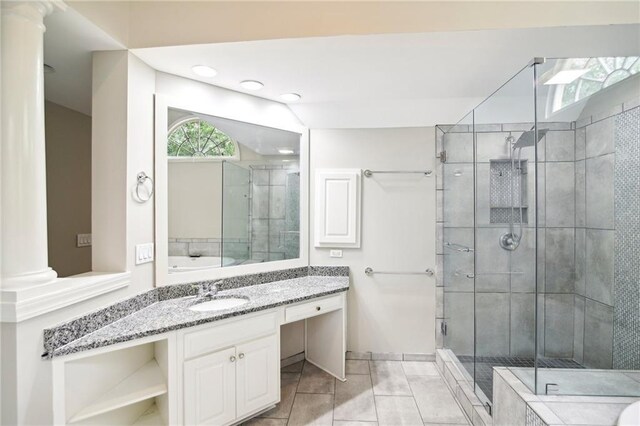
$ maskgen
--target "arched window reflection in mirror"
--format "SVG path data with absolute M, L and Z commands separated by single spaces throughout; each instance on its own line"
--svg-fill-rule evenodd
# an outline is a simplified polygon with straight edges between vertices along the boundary
M 238 159 L 238 148 L 236 142 L 230 138 L 227 134 L 205 121 L 198 118 L 189 118 L 175 124 L 168 132 L 167 154 L 169 158 L 203 158 Z

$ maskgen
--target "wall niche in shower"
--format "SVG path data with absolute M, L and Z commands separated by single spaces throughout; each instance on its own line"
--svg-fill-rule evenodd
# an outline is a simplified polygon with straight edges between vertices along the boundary
M 528 223 L 527 187 L 526 183 L 527 167 L 527 160 L 493 159 L 490 162 L 490 173 L 489 177 L 490 181 L 490 223 L 500 224 L 511 223 Z

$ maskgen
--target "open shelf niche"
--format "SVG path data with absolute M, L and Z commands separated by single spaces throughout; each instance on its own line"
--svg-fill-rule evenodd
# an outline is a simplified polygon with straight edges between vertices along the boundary
M 97 354 L 77 358 L 64 362 L 64 413 L 65 425 L 104 425 L 108 424 L 129 425 L 167 425 L 169 417 L 169 341 L 165 338 L 117 349 L 101 351 Z

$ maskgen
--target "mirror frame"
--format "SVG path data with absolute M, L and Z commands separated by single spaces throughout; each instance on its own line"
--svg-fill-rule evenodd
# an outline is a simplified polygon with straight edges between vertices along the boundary
M 239 275 L 263 272 L 296 267 L 308 266 L 309 247 L 309 129 L 301 125 L 287 126 L 258 120 L 250 115 L 240 117 L 222 113 L 218 111 L 212 111 L 200 102 L 187 99 L 181 100 L 156 93 L 154 106 L 155 154 L 155 257 L 156 287 L 167 285 L 212 280 Z M 187 272 L 168 274 L 168 158 L 167 154 L 168 112 L 171 108 L 183 110 L 292 132 L 300 134 L 300 256 L 295 259 L 281 260 Z

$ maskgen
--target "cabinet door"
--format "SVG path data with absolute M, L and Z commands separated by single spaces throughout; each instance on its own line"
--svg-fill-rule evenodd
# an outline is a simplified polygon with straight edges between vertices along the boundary
M 237 404 L 238 418 L 278 402 L 280 398 L 279 367 L 279 342 L 276 334 L 249 342 L 237 346 Z
M 318 169 L 316 173 L 316 194 L 314 210 L 315 214 L 315 247 L 341 247 L 360 248 L 360 169 L 342 169 L 336 170 Z
M 231 348 L 191 360 L 184 363 L 184 424 L 189 425 L 221 425 L 228 424 L 236 418 L 235 402 L 236 392 L 236 348 Z

